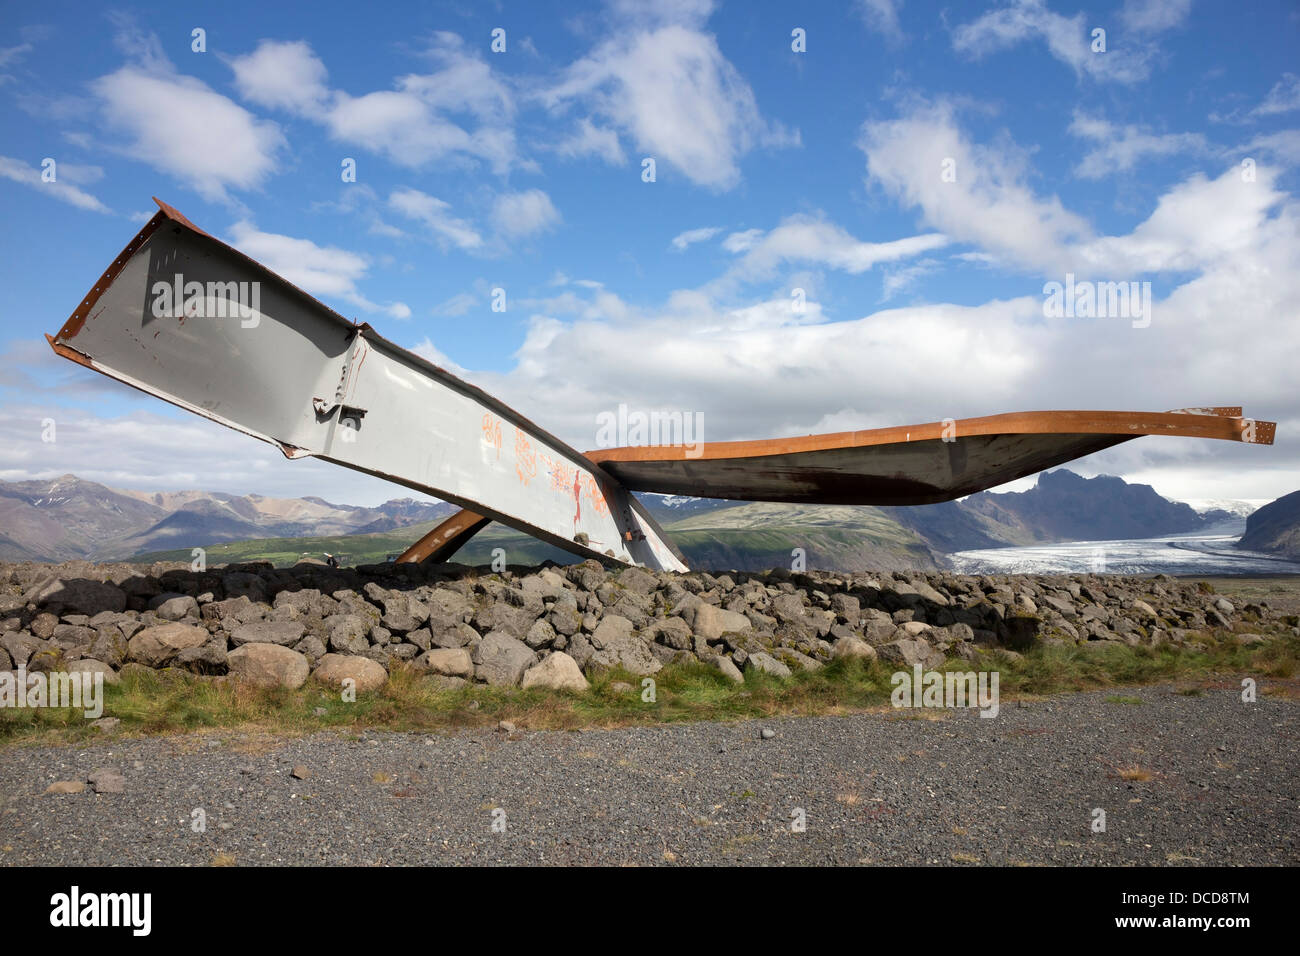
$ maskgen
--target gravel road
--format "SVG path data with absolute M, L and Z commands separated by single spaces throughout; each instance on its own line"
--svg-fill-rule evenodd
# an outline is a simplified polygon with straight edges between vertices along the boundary
M 1016 863 L 1296 865 L 1300 860 L 1300 704 L 1271 696 L 1243 705 L 1236 682 L 1225 682 L 1190 697 L 1166 685 L 1004 704 L 999 717 L 984 720 L 973 711 L 890 711 L 831 717 L 568 732 L 461 732 L 445 735 L 367 732 L 359 739 L 326 733 L 288 740 L 231 733 L 113 741 L 85 750 L 11 747 L 0 754 L 0 863 L 73 865 L 236 864 L 705 864 Z M 121 793 L 45 794 L 55 781 L 82 780 L 98 767 L 116 767 L 126 780 Z M 1151 773 L 1149 781 L 1125 781 L 1117 770 L 1135 765 Z M 1094 807 L 1105 811 L 1106 832 L 1093 832 Z M 807 827 L 796 833 L 800 809 Z

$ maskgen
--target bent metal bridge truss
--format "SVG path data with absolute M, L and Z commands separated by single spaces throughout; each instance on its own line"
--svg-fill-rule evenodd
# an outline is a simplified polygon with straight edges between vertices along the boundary
M 129 243 L 50 342 L 57 354 L 160 398 L 279 447 L 289 459 L 314 456 L 456 503 L 462 508 L 400 556 L 403 561 L 445 560 L 493 519 L 580 556 L 685 571 L 685 562 L 632 491 L 760 501 L 878 505 L 924 504 L 950 500 L 1010 481 L 1144 435 L 1171 435 L 1272 444 L 1275 424 L 1243 418 L 1239 407 L 1188 408 L 1170 412 L 1066 411 L 1025 412 L 899 427 L 758 441 L 704 443 L 694 447 L 623 447 L 580 453 L 480 389 L 340 315 L 250 258 L 202 231 L 169 205 L 156 200 L 160 210 Z M 230 298 L 257 290 L 232 316 Z

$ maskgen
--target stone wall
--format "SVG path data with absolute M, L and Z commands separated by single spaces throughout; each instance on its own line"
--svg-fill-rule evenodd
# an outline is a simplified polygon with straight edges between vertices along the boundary
M 1233 628 L 1248 643 L 1296 626 L 1261 603 L 1239 608 L 1190 580 L 1099 575 L 967 576 L 936 572 L 853 574 L 775 570 L 762 573 L 657 573 L 638 568 L 607 570 L 594 561 L 566 567 L 513 568 L 501 573 L 453 565 L 421 566 L 388 564 L 336 569 L 311 562 L 280 570 L 265 564 L 233 565 L 195 572 L 181 565 L 0 564 L 0 670 L 101 670 L 111 682 L 124 667 L 174 667 L 269 685 L 301 686 L 310 676 L 336 685 L 351 677 L 360 691 L 381 686 L 394 666 L 406 665 L 449 687 L 468 681 L 582 690 L 593 671 L 615 668 L 646 676 L 677 660 L 702 660 L 738 683 L 753 670 L 781 676 L 815 669 L 842 655 L 936 668 L 948 657 L 977 661 L 982 651 L 997 648 L 1014 655 L 1045 641 L 1094 646 L 1184 644 L 1215 628 Z

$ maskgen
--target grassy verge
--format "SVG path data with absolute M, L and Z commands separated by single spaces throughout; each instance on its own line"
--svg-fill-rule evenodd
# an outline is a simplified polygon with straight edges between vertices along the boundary
M 120 734 L 133 735 L 221 730 L 289 735 L 327 729 L 354 733 L 369 727 L 400 731 L 440 731 L 495 724 L 504 719 L 529 729 L 571 729 L 704 720 L 737 720 L 779 715 L 843 714 L 888 705 L 894 666 L 840 660 L 820 670 L 783 679 L 750 674 L 743 685 L 733 684 L 712 668 L 698 663 L 667 667 L 654 676 L 654 701 L 643 701 L 641 678 L 613 672 L 594 679 L 587 694 L 470 686 L 442 690 L 409 670 L 397 669 L 383 689 L 345 703 L 337 692 L 310 681 L 300 690 L 261 690 L 172 670 L 127 674 L 117 686 L 105 688 L 104 715 L 121 719 Z M 1232 634 L 1224 631 L 1188 648 L 1040 647 L 1015 660 L 994 650 L 977 663 L 949 660 L 946 670 L 997 670 L 1003 699 L 1169 681 L 1207 682 L 1233 675 L 1255 676 L 1266 694 L 1264 679 L 1287 682 L 1300 671 L 1300 639 L 1290 635 L 1257 647 L 1243 646 Z M 106 739 L 78 710 L 2 708 L 0 712 L 0 745 L 79 744 Z M 1136 699 L 1116 695 L 1115 703 L 1127 704 Z M 631 690 L 614 686 L 619 680 L 632 685 Z

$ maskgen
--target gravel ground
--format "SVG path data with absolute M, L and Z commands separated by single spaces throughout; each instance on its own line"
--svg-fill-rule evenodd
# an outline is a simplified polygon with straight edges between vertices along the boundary
M 1016 863 L 1297 865 L 1300 861 L 1300 705 L 1274 696 L 1243 705 L 1235 682 L 1225 682 L 1190 697 L 1166 685 L 1006 704 L 994 720 L 973 712 L 895 711 L 847 716 L 573 732 L 474 732 L 445 735 L 366 733 L 359 739 L 326 733 L 288 740 L 231 733 L 114 741 L 86 750 L 19 747 L 0 752 L 0 859 L 5 864 L 141 865 L 234 862 L 241 864 L 695 864 Z M 83 780 L 97 767 L 116 767 L 126 779 L 122 793 L 44 794 L 55 780 Z M 1154 774 L 1148 781 L 1125 781 L 1116 770 L 1136 764 Z M 1094 807 L 1106 812 L 1106 832 L 1091 831 Z M 206 813 L 205 832 L 193 831 L 193 810 Z M 806 815 L 806 830 L 793 832 L 796 807 Z M 295 765 L 308 768 L 306 780 L 292 777 Z

